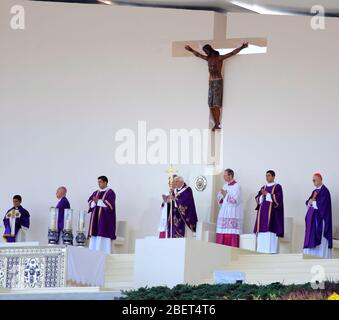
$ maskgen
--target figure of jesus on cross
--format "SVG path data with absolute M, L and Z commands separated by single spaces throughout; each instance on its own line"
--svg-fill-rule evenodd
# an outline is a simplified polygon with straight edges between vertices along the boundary
M 224 55 L 220 55 L 218 51 L 208 44 L 203 47 L 203 51 L 204 51 L 206 55 L 204 55 L 196 51 L 186 44 L 185 48 L 186 50 L 193 53 L 196 56 L 202 59 L 207 61 L 209 70 L 209 85 L 208 102 L 213 119 L 214 123 L 213 131 L 221 129 L 220 125 L 223 100 L 223 78 L 222 73 L 223 65 L 223 61 L 237 54 L 242 50 L 248 47 L 248 42 L 242 44 L 243 45 L 229 53 Z

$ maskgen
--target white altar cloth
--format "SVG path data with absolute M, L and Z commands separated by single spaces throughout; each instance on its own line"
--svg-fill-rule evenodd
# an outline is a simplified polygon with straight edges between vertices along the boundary
M 79 284 L 86 285 L 103 287 L 105 278 L 105 269 L 106 255 L 104 252 L 91 250 L 87 248 L 71 246 L 67 246 L 67 280 L 73 281 Z

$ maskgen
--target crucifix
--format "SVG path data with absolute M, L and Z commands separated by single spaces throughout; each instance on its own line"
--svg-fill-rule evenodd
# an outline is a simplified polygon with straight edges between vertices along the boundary
M 219 13 L 215 13 L 214 20 L 214 40 L 188 41 L 182 41 L 174 42 L 172 46 L 173 54 L 174 57 L 186 57 L 193 54 L 197 57 L 207 61 L 210 75 L 209 82 L 208 102 L 210 109 L 210 115 L 212 116 L 213 122 L 212 131 L 220 129 L 221 118 L 223 102 L 223 65 L 225 60 L 237 54 L 242 50 L 247 48 L 249 44 L 261 48 L 266 48 L 267 44 L 267 40 L 264 38 L 240 38 L 226 39 L 227 16 Z M 221 53 L 217 50 L 224 49 L 233 48 L 233 50 L 224 54 L 219 54 Z M 197 51 L 197 47 L 203 47 L 204 54 Z
M 218 50 L 220 54 L 227 54 L 231 52 L 236 48 L 240 48 L 242 44 L 248 44 L 248 48 L 245 48 L 241 53 L 247 54 L 256 53 L 265 53 L 267 46 L 267 39 L 259 37 L 253 38 L 227 38 L 227 16 L 219 13 L 214 13 L 214 21 L 213 40 L 177 41 L 172 43 L 172 57 L 192 57 L 192 52 L 188 51 L 187 45 L 199 52 L 204 46 L 209 45 L 213 50 Z M 223 162 L 223 152 L 222 148 L 223 144 L 223 135 L 221 130 L 211 131 L 207 161 L 208 165 L 205 167 L 208 169 L 204 174 L 213 177 L 205 191 L 204 199 L 214 199 L 214 196 L 219 189 L 218 179 L 214 179 L 222 172 Z M 209 123 L 209 129 L 218 129 L 220 124 L 222 108 L 215 111 L 214 118 L 211 109 Z M 215 201 L 211 200 L 208 211 L 204 215 L 209 217 L 211 222 L 216 222 L 217 207 Z M 209 91 L 213 94 L 216 90 L 217 94 L 216 97 L 222 97 L 218 91 L 222 90 L 220 83 L 216 87 Z M 220 74 L 223 79 L 223 64 L 222 64 Z M 214 97 L 213 95 L 212 95 L 212 102 Z

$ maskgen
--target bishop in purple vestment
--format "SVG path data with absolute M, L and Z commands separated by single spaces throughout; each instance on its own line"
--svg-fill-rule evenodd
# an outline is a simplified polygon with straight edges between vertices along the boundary
M 331 196 L 327 187 L 323 183 L 321 174 L 317 173 L 313 176 L 313 182 L 316 188 L 306 202 L 307 211 L 305 219 L 306 226 L 304 244 L 304 253 L 310 255 L 326 258 L 331 258 L 331 253 L 333 245 L 332 222 L 332 213 Z
M 59 237 L 60 239 L 60 235 L 64 228 L 64 215 L 65 209 L 70 209 L 70 204 L 67 198 L 66 199 L 67 191 L 66 187 L 62 186 L 63 187 L 59 187 L 56 192 L 56 196 L 58 200 L 56 207 L 58 210 L 58 231 Z
M 168 237 L 176 238 L 180 238 L 187 237 L 195 232 L 198 220 L 196 210 L 192 189 L 183 181 L 182 177 L 176 177 L 174 180 L 175 190 L 174 188 L 171 198 L 172 202 L 172 216 L 170 212 L 171 204 L 168 202 Z
M 99 189 L 92 194 L 88 200 L 89 206 L 89 213 L 91 213 L 89 232 L 88 236 L 90 237 L 90 249 L 103 251 L 109 254 L 111 253 L 111 241 L 116 239 L 116 213 L 115 204 L 116 196 L 113 190 L 108 187 L 108 178 L 102 175 L 98 180 Z
M 282 185 L 275 183 L 275 173 L 273 170 L 269 170 L 266 175 L 267 184 L 261 188 L 256 197 L 257 207 L 256 206 L 257 216 L 254 228 L 254 233 L 258 234 L 258 240 L 257 251 L 265 253 L 278 253 L 278 237 L 284 237 L 284 213 L 283 192 Z
M 5 232 L 3 236 L 7 242 L 15 242 L 18 240 L 17 237 L 19 233 L 23 229 L 28 229 L 30 225 L 30 215 L 28 211 L 21 206 L 22 201 L 22 197 L 19 195 L 15 195 L 13 198 L 13 207 L 8 210 L 3 220 L 5 229 Z

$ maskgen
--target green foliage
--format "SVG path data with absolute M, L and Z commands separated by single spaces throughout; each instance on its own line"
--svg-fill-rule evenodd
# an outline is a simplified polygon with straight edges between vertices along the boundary
M 307 296 L 315 296 L 315 293 L 319 293 L 319 296 L 326 298 L 328 291 L 336 292 L 335 291 L 339 292 L 339 283 L 333 282 L 325 282 L 325 290 L 314 290 L 309 283 L 301 285 L 284 285 L 280 283 L 274 283 L 267 285 L 235 284 L 214 285 L 206 284 L 197 286 L 185 285 L 178 285 L 171 289 L 167 287 L 141 288 L 137 290 L 124 292 L 122 293 L 126 296 L 122 299 L 131 300 L 270 300 L 289 299 L 295 296 L 299 296 L 307 299 Z

